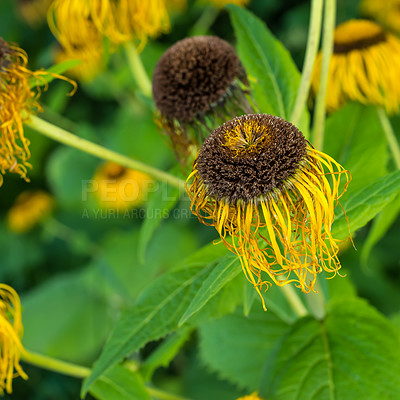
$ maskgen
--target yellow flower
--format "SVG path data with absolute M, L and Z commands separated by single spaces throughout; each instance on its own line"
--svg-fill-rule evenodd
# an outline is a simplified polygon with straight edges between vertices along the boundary
M 371 104 L 385 107 L 388 113 L 399 111 L 400 99 L 400 82 L 398 78 L 400 67 L 400 39 L 385 31 L 378 25 L 371 21 L 365 20 L 350 20 L 338 26 L 335 31 L 334 44 L 334 52 L 330 62 L 326 104 L 327 110 L 331 112 L 339 108 L 346 102 L 350 100 L 356 101 L 366 104 Z M 321 54 L 319 54 L 313 71 L 312 88 L 315 94 L 318 90 L 320 73 L 321 69 Z
M 52 75 L 58 78 L 67 80 L 75 86 L 73 82 L 56 74 L 50 74 L 43 70 L 32 72 L 27 67 L 27 57 L 26 53 L 15 45 L 6 42 L 0 37 L 0 187 L 3 181 L 3 174 L 7 171 L 19 174 L 24 179 L 28 182 L 27 173 L 27 168 L 31 167 L 27 160 L 30 158 L 29 141 L 24 137 L 23 123 L 29 120 L 31 114 L 42 110 L 38 100 L 41 92 L 39 85 L 41 79 L 46 75 Z M 36 91 L 32 89 L 32 84 L 38 86 Z M 44 86 L 46 90 L 47 84 Z
M 47 193 L 40 190 L 34 191 L 26 191 L 21 193 L 17 198 L 15 202 L 8 212 L 8 225 L 10 230 L 17 233 L 23 233 L 30 230 L 52 212 L 54 205 L 54 199 Z
M 20 365 L 20 354 L 25 352 L 21 343 L 21 339 L 23 335 L 23 328 L 21 318 L 21 305 L 17 292 L 6 284 L 0 284 L 0 339 L 1 343 L 0 362 L 0 393 L 3 394 L 4 390 L 8 393 L 12 393 L 12 384 L 13 378 L 20 376 L 24 379 L 28 378 Z
M 255 114 L 235 118 L 213 131 L 203 144 L 192 171 L 187 180 L 187 191 L 191 200 L 192 211 L 202 223 L 214 226 L 228 249 L 239 256 L 245 276 L 255 287 L 259 294 L 262 287 L 268 288 L 271 282 L 264 279 L 262 271 L 269 276 L 270 280 L 280 286 L 293 282 L 304 292 L 312 291 L 318 273 L 324 270 L 335 275 L 340 268 L 338 257 L 338 241 L 332 237 L 331 228 L 334 218 L 334 210 L 339 196 L 339 185 L 342 177 L 349 181 L 349 173 L 328 155 L 314 149 L 295 126 L 278 117 L 262 114 Z
M 113 162 L 108 162 L 100 167 L 95 173 L 93 190 L 100 205 L 105 208 L 111 208 L 121 210 L 127 210 L 139 206 L 146 198 L 146 196 L 154 180 L 146 174 L 132 169 L 128 169 Z
M 40 24 L 46 20 L 46 15 L 50 5 L 53 0 L 18 0 L 18 4 L 20 12 L 23 17 L 30 25 L 34 27 Z
M 245 6 L 249 3 L 249 0 L 201 0 L 201 2 L 206 3 L 208 3 L 218 8 L 222 8 L 229 4 L 233 4 L 235 5 L 244 7 Z
M 238 400 L 264 400 L 258 396 L 257 392 L 255 392 L 249 395 L 243 396 L 237 399 Z
M 229 116 L 254 112 L 246 96 L 248 92 L 248 84 L 245 71 L 233 47 L 227 42 L 217 37 L 211 36 L 196 36 L 179 41 L 167 50 L 157 63 L 153 76 L 153 97 L 158 111 L 155 116 L 156 122 L 168 136 L 178 159 L 183 165 L 192 164 L 192 158 L 209 132 L 219 126 Z
M 377 21 L 388 29 L 400 34 L 400 0 L 362 0 L 360 5 L 360 9 L 362 14 L 373 19 Z
M 107 0 L 54 0 L 48 15 L 49 27 L 65 51 L 65 55 L 72 58 L 81 57 L 83 68 L 87 67 L 91 71 L 83 74 L 90 76 L 93 71 L 92 67 L 97 63 L 103 64 L 104 42 L 109 42 L 108 51 L 113 52 L 119 44 L 133 40 L 138 40 L 138 46 L 142 48 L 145 44 L 148 37 L 155 37 L 169 30 L 169 20 L 167 9 L 166 0 L 121 0 L 117 1 Z

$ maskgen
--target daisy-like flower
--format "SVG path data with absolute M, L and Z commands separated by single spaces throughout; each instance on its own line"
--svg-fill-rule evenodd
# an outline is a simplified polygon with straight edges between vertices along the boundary
M 52 75 L 55 77 L 66 80 L 76 87 L 75 83 L 63 77 L 56 74 L 50 74 L 43 70 L 31 72 L 27 67 L 27 57 L 26 53 L 15 45 L 7 42 L 0 38 L 0 187 L 3 180 L 3 175 L 6 171 L 19 174 L 22 178 L 28 181 L 27 174 L 27 168 L 31 167 L 27 160 L 30 158 L 29 141 L 24 137 L 23 123 L 29 120 L 31 114 L 42 110 L 38 100 L 41 92 L 38 85 L 37 90 L 32 89 L 32 85 L 39 84 L 45 75 Z
M 34 27 L 42 23 L 46 20 L 46 15 L 50 5 L 53 0 L 18 0 L 18 7 L 20 12 L 23 17 L 28 23 L 30 25 Z
M 262 114 L 254 114 L 235 118 L 213 131 L 203 144 L 192 171 L 187 180 L 187 191 L 191 200 L 192 211 L 202 223 L 214 226 L 228 249 L 239 256 L 245 276 L 255 287 L 261 296 L 260 290 L 264 285 L 267 289 L 271 282 L 265 280 L 263 271 L 269 276 L 270 280 L 280 286 L 293 282 L 304 292 L 312 291 L 318 273 L 324 270 L 335 275 L 341 266 L 337 254 L 339 249 L 337 240 L 332 237 L 331 228 L 334 218 L 334 209 L 337 203 L 341 178 L 349 179 L 349 173 L 328 155 L 314 149 L 295 126 L 278 117 Z
M 20 355 L 25 351 L 21 343 L 21 339 L 23 335 L 23 327 L 21 317 L 21 306 L 18 294 L 9 286 L 5 284 L 0 284 L 0 341 L 1 345 L 0 360 L 0 393 L 3 394 L 5 390 L 8 394 L 12 392 L 12 382 L 15 377 L 19 376 L 25 379 L 29 378 L 23 370 L 20 364 Z
M 8 225 L 10 230 L 16 233 L 23 233 L 30 230 L 51 213 L 54 207 L 54 199 L 47 193 L 41 190 L 24 191 L 18 196 L 8 213 L 7 218 Z
M 54 35 L 64 49 L 63 56 L 82 60 L 82 69 L 88 69 L 88 72 L 80 72 L 85 77 L 91 77 L 100 70 L 105 61 L 104 42 L 108 43 L 108 51 L 113 52 L 118 45 L 135 39 L 141 49 L 149 37 L 153 38 L 169 30 L 169 20 L 167 9 L 166 0 L 120 0 L 116 1 L 108 0 L 54 0 L 49 12 L 48 19 L 49 26 Z
M 184 166 L 196 152 L 208 133 L 233 115 L 254 112 L 246 97 L 248 84 L 245 71 L 233 47 L 225 41 L 217 37 L 211 36 L 197 36 L 179 41 L 167 50 L 157 63 L 153 76 L 153 97 L 158 111 L 155 117 L 157 123 L 169 137 L 178 159 Z
M 121 210 L 128 210 L 132 208 L 137 207 L 143 203 L 150 188 L 153 183 L 153 179 L 146 174 L 138 171 L 126 168 L 114 162 L 109 162 L 102 165 L 96 172 L 94 178 L 94 193 L 99 204 L 105 208 Z
M 360 4 L 360 10 L 362 14 L 375 20 L 388 29 L 397 33 L 400 33 L 400 0 L 362 0 Z
M 385 31 L 374 22 L 366 20 L 350 20 L 338 26 L 335 31 L 334 40 L 334 52 L 330 62 L 326 104 L 327 110 L 331 112 L 339 108 L 346 102 L 350 100 L 384 107 L 389 114 L 399 110 L 400 100 L 400 83 L 398 76 L 400 69 L 400 39 Z M 318 55 L 314 69 L 312 81 L 312 89 L 315 94 L 318 90 L 321 67 L 321 54 Z

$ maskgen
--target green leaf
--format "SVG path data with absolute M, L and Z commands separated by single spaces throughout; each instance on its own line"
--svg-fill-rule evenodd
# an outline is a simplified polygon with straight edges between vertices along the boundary
M 245 68 L 249 78 L 252 93 L 261 112 L 279 116 L 285 119 L 289 118 L 294 105 L 300 80 L 300 74 L 290 54 L 284 47 L 272 34 L 262 21 L 245 9 L 234 5 L 228 5 L 228 9 L 238 42 L 237 48 L 239 57 Z M 306 134 L 308 130 L 308 114 L 305 109 L 306 117 L 299 128 Z
M 217 372 L 220 376 L 241 387 L 251 391 L 258 387 L 261 377 L 265 360 L 275 346 L 280 337 L 287 331 L 289 324 L 270 309 L 266 313 L 258 302 L 248 317 L 243 316 L 243 311 L 239 308 L 234 315 L 227 315 L 218 320 L 200 326 L 200 347 L 201 357 L 208 367 Z
M 371 251 L 373 248 L 385 234 L 390 227 L 396 219 L 400 211 L 400 194 L 382 210 L 374 220 L 370 231 L 362 249 L 361 256 L 361 260 L 364 265 L 366 265 Z
M 191 329 L 184 328 L 177 332 L 172 334 L 168 337 L 165 340 L 141 365 L 140 370 L 145 380 L 149 381 L 155 370 L 160 367 L 167 367 L 169 364 L 189 338 L 191 333 Z
M 383 316 L 361 299 L 348 299 L 332 302 L 325 319 L 321 321 L 308 317 L 298 321 L 281 341 L 275 350 L 270 356 L 266 365 L 261 385 L 260 396 L 272 400 L 343 400 L 352 399 L 374 400 L 379 399 L 396 400 L 400 391 L 400 335 L 394 326 Z
M 326 125 L 324 151 L 346 168 L 352 174 L 352 180 L 349 185 L 348 192 L 343 196 L 343 200 L 349 195 L 368 184 L 375 178 L 381 177 L 387 173 L 387 165 L 389 157 L 384 133 L 375 107 L 368 107 L 358 103 L 349 103 L 345 106 L 331 115 L 328 119 Z
M 142 378 L 137 371 L 133 371 L 124 366 L 117 365 L 99 378 L 90 389 L 90 393 L 99 400 L 152 400 L 145 386 Z
M 179 189 L 170 185 L 161 185 L 148 202 L 146 213 L 146 217 L 142 225 L 140 232 L 138 245 L 139 251 L 139 258 L 144 264 L 146 250 L 151 239 L 155 231 L 160 224 L 162 220 L 168 217 L 171 210 L 177 203 L 179 198 Z
M 138 350 L 147 342 L 161 338 L 176 329 L 179 321 L 211 270 L 212 266 L 207 267 L 203 265 L 194 266 L 185 266 L 161 276 L 146 288 L 138 298 L 135 305 L 124 310 L 116 324 L 114 329 L 99 358 L 95 364 L 91 375 L 85 380 L 82 390 L 84 395 L 94 382 L 111 367 L 119 362 L 126 356 Z M 226 313 L 226 307 L 235 308 L 236 304 L 231 294 L 220 303 L 219 302 L 225 293 L 221 292 L 221 296 L 217 296 L 212 300 L 216 303 L 214 309 L 207 308 L 207 317 L 220 314 L 220 310 Z
M 206 303 L 218 293 L 221 289 L 241 272 L 240 261 L 237 256 L 230 254 L 221 259 L 221 260 L 211 271 L 196 294 L 189 306 L 183 315 L 179 322 L 179 326 L 183 325 L 188 319 L 202 308 L 204 307 Z
M 48 74 L 42 76 L 38 79 L 34 77 L 30 79 L 30 88 L 44 86 L 51 82 L 56 78 L 53 74 L 61 75 L 66 71 L 75 67 L 81 64 L 81 60 L 66 60 L 47 69 Z
M 400 171 L 396 171 L 383 177 L 378 178 L 374 180 L 365 187 L 360 189 L 355 192 L 349 194 L 341 204 L 346 213 L 349 225 L 347 223 L 346 217 L 341 207 L 336 208 L 337 214 L 332 229 L 333 236 L 340 239 L 344 239 L 348 237 L 349 233 L 349 228 L 352 233 L 366 224 L 380 212 L 386 205 L 392 201 L 400 189 Z

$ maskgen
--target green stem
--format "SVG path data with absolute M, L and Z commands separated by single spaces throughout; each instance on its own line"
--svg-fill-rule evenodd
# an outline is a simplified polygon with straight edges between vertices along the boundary
M 392 127 L 389 119 L 384 109 L 382 108 L 378 108 L 378 115 L 383 129 L 394 160 L 397 169 L 400 169 L 400 148 L 395 134 Z
M 299 122 L 307 100 L 311 82 L 311 78 L 320 40 L 321 26 L 322 18 L 323 0 L 313 0 L 312 3 L 310 18 L 310 23 L 308 35 L 307 45 L 303 67 L 301 81 L 299 87 L 297 96 L 293 111 L 289 121 L 296 126 Z
M 91 372 L 89 368 L 81 366 L 66 362 L 50 357 L 40 354 L 32 352 L 25 350 L 25 352 L 21 353 L 21 359 L 26 362 L 32 365 L 52 371 L 60 373 L 66 375 L 78 378 L 85 378 L 89 376 Z
M 311 292 L 306 295 L 306 301 L 309 308 L 312 313 L 316 319 L 321 320 L 325 317 L 326 311 L 325 307 L 326 301 L 321 287 L 318 278 L 317 279 L 314 286 L 315 292 Z
M 21 355 L 21 359 L 25 362 L 37 367 L 73 377 L 83 379 L 89 376 L 91 372 L 89 368 L 62 361 L 51 357 L 36 353 L 25 350 Z M 155 388 L 146 386 L 146 389 L 151 397 L 162 400 L 190 400 L 185 398 L 159 390 Z
M 152 96 L 152 84 L 143 65 L 139 55 L 135 47 L 131 42 L 127 42 L 124 46 L 125 52 L 131 72 L 142 94 L 146 97 L 151 98 Z
M 90 154 L 102 159 L 115 162 L 128 168 L 143 172 L 155 178 L 155 179 L 169 183 L 180 189 L 184 189 L 185 183 L 183 180 L 168 173 L 113 151 L 77 136 L 54 125 L 41 119 L 36 116 L 32 115 L 30 121 L 26 123 L 30 127 L 40 133 L 52 139 Z
M 211 6 L 205 8 L 202 14 L 193 27 L 190 31 L 189 36 L 203 35 L 207 34 L 210 28 L 215 21 L 220 11 L 218 8 Z
M 316 149 L 321 150 L 323 149 L 324 134 L 324 130 L 326 110 L 325 104 L 326 104 L 327 83 L 328 81 L 330 60 L 333 52 L 334 42 L 334 35 L 336 11 L 336 0 L 325 0 L 324 15 L 324 23 L 322 49 L 322 60 L 320 80 L 319 89 L 317 95 L 314 114 L 314 120 L 312 142 Z
M 308 314 L 307 310 L 303 304 L 300 298 L 297 294 L 293 287 L 289 284 L 287 284 L 283 286 L 282 285 L 281 289 L 284 295 L 294 311 L 300 318 L 303 317 Z

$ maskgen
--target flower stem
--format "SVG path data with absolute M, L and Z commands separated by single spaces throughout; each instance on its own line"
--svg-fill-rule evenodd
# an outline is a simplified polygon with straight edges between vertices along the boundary
M 155 178 L 155 179 L 169 183 L 178 188 L 183 190 L 185 186 L 185 182 L 181 179 L 164 171 L 158 169 L 103 147 L 99 145 L 79 137 L 52 124 L 41 119 L 36 116 L 32 115 L 30 121 L 25 123 L 30 127 L 36 131 L 52 139 L 90 154 L 102 159 L 115 162 L 123 166 L 143 172 Z
M 303 304 L 300 298 L 297 294 L 294 289 L 290 284 L 285 284 L 287 285 L 281 286 L 282 292 L 294 311 L 300 318 L 303 317 L 308 314 L 307 310 Z
M 326 107 L 325 108 L 326 101 L 327 85 L 329 73 L 330 60 L 333 52 L 334 41 L 333 43 L 336 14 L 336 0 L 325 0 L 324 13 L 324 23 L 322 49 L 322 60 L 320 80 L 319 89 L 317 94 L 314 115 L 314 119 L 312 141 L 313 144 L 317 150 L 322 150 L 323 148 Z
M 295 104 L 289 121 L 296 126 L 299 122 L 306 103 L 310 87 L 312 73 L 317 53 L 320 40 L 321 26 L 322 18 L 323 0 L 313 0 L 311 8 L 310 23 L 307 44 L 301 79 Z
M 131 42 L 127 42 L 124 46 L 125 52 L 131 72 L 142 94 L 146 97 L 151 98 L 152 96 L 152 85 L 138 53 L 135 47 Z
M 84 379 L 90 375 L 91 369 L 86 367 L 66 362 L 47 356 L 25 350 L 25 351 L 21 353 L 21 359 L 25 362 L 37 367 L 38 367 L 72 377 Z M 168 393 L 155 388 L 146 386 L 146 389 L 151 397 L 162 400 L 190 400 L 179 396 Z
M 397 169 L 400 169 L 400 148 L 395 134 L 392 127 L 389 119 L 384 109 L 380 107 L 378 110 L 378 115 L 388 143 Z
M 325 305 L 326 301 L 321 287 L 318 278 L 314 284 L 315 292 L 311 292 L 306 295 L 306 301 L 309 308 L 314 317 L 319 320 L 323 319 L 326 313 Z
M 89 368 L 81 366 L 66 362 L 50 357 L 40 354 L 32 352 L 25 350 L 26 351 L 21 353 L 21 359 L 29 364 L 66 375 L 78 378 L 85 378 L 90 375 L 91 371 Z
M 202 14 L 193 27 L 190 31 L 189 36 L 203 35 L 208 33 L 209 30 L 212 25 L 215 21 L 219 13 L 219 9 L 215 7 L 211 6 L 207 7 L 206 7 Z

